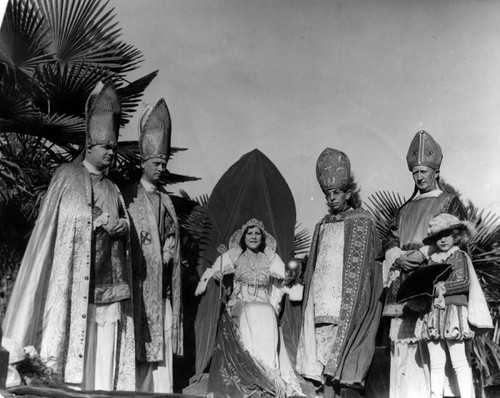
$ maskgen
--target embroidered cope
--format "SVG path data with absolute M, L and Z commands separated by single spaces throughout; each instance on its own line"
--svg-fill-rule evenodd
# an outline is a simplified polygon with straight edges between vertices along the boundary
M 374 260 L 379 249 L 379 245 L 374 222 L 364 211 L 356 209 L 334 216 L 328 216 L 318 223 L 315 229 L 304 279 L 305 283 L 302 326 L 297 354 L 297 370 L 304 376 L 323 382 L 325 376 L 346 385 L 363 385 L 375 348 L 375 337 L 380 317 L 381 308 L 380 297 L 382 292 L 381 265 Z M 331 324 L 332 314 L 336 315 L 335 325 Z M 330 302 L 338 297 L 341 291 L 340 300 L 335 303 Z M 339 283 L 328 278 L 341 278 Z M 327 317 L 315 317 L 319 314 L 327 314 Z M 325 266 L 333 268 L 326 271 Z M 324 288 L 326 292 L 316 291 Z
M 92 263 L 95 259 L 92 249 L 92 240 L 95 235 L 93 211 L 95 206 L 91 176 L 80 158 L 71 163 L 63 165 L 56 170 L 40 209 L 39 215 L 24 256 L 3 324 L 4 333 L 24 346 L 33 345 L 39 351 L 42 358 L 57 372 L 61 373 L 66 383 L 79 384 L 84 380 L 89 312 L 92 290 L 91 281 L 97 275 L 92 273 Z M 120 390 L 130 390 L 135 388 L 135 361 L 134 336 L 128 282 L 131 278 L 128 239 L 124 240 L 124 261 L 105 265 L 110 272 L 106 273 L 107 283 L 101 285 L 98 277 L 95 286 L 95 292 L 100 298 L 102 303 L 120 302 L 120 320 L 118 324 L 118 336 L 114 388 Z M 124 208 L 118 189 L 103 175 L 95 180 L 106 179 L 106 189 L 112 189 L 115 200 Z
M 141 362 L 158 362 L 164 360 L 164 349 L 166 340 L 171 341 L 175 355 L 183 356 L 183 342 L 182 319 L 180 253 L 179 230 L 174 207 L 167 193 L 148 183 L 143 179 L 127 185 L 122 189 L 127 207 L 132 219 L 131 236 L 133 252 L 134 292 L 134 317 L 136 324 L 136 338 L 137 360 Z M 171 297 L 172 307 L 172 315 L 168 321 L 172 329 L 172 337 L 165 336 L 164 331 L 165 304 L 163 299 Z

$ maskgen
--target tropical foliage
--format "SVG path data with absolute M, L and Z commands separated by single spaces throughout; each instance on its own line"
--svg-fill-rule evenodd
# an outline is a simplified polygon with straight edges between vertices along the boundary
M 122 107 L 121 127 L 130 121 L 145 90 L 159 72 L 154 71 L 132 82 L 126 81 L 127 74 L 137 69 L 143 60 L 141 52 L 133 46 L 122 41 L 114 10 L 108 7 L 108 2 L 99 0 L 11 0 L 8 4 L 0 31 L 0 221 L 3 227 L 0 232 L 0 274 L 11 274 L 18 264 L 28 235 L 37 216 L 38 208 L 55 169 L 61 164 L 72 160 L 81 153 L 85 142 L 85 102 L 98 81 L 112 79 L 117 89 Z M 140 161 L 136 142 L 121 142 L 119 148 L 113 174 L 121 179 L 136 178 L 140 173 Z M 192 177 L 170 174 L 164 177 L 169 184 L 197 179 Z M 182 149 L 174 147 L 173 154 Z

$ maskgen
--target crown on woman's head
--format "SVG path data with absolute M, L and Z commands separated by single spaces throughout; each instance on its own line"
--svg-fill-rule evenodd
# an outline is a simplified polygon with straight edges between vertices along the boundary
M 264 225 L 262 222 L 254 218 L 252 218 L 243 225 L 241 229 L 243 232 L 246 228 L 253 227 L 258 227 L 263 231 L 265 230 Z

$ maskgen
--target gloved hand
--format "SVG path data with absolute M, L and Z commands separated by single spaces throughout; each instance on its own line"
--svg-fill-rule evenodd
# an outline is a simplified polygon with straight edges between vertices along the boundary
M 399 258 L 395 260 L 395 265 L 404 271 L 408 271 L 413 270 L 417 268 L 424 262 L 425 258 L 421 252 L 417 250 L 410 250 L 401 254 Z

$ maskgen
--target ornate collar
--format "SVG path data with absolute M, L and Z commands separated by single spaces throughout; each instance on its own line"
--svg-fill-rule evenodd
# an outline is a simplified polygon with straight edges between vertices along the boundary
M 345 220 L 353 211 L 354 209 L 350 207 L 348 209 L 340 213 L 336 214 L 332 214 L 328 215 L 325 217 L 325 221 L 326 223 L 331 222 L 336 222 Z
M 433 253 L 430 257 L 430 259 L 436 263 L 443 263 L 454 253 L 459 250 L 459 246 L 454 246 L 446 252 L 437 252 Z

